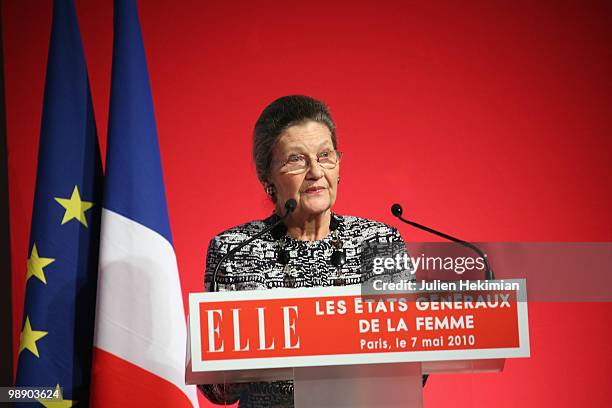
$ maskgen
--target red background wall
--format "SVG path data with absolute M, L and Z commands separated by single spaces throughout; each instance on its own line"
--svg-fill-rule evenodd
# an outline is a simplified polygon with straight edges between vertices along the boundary
M 474 241 L 612 241 L 610 162 L 612 145 L 612 7 L 609 2 L 551 1 L 332 2 L 315 0 L 293 4 L 279 0 L 233 2 L 148 0 L 139 4 L 157 117 L 171 221 L 184 294 L 201 290 L 205 251 L 209 239 L 219 231 L 237 223 L 266 216 L 272 209 L 257 182 L 250 158 L 250 130 L 262 108 L 276 97 L 295 92 L 327 100 L 337 121 L 340 149 L 345 152 L 337 212 L 365 216 L 397 225 L 387 211 L 392 201 L 402 202 L 411 218 Z M 441 375 L 432 377 L 425 390 L 426 407 L 534 406 L 611 406 L 608 371 L 612 364 L 612 304 L 547 304 L 530 304 L 531 358 L 508 361 L 503 374 Z M 19 337 L 44 81 L 51 14 L 51 1 L 27 2 L 12 0 L 3 3 L 10 195 L 15 348 Z M 107 123 L 112 43 L 112 5 L 110 1 L 76 1 L 88 65 L 101 145 L 104 152 Z M 431 238 L 399 224 L 403 237 L 410 242 Z

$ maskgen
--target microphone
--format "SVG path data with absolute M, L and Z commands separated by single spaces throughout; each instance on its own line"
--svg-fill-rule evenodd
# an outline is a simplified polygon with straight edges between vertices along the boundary
M 218 288 L 217 277 L 220 266 L 227 260 L 231 258 L 236 253 L 245 246 L 256 239 L 275 228 L 276 226 L 285 221 L 288 217 L 297 207 L 297 203 L 295 199 L 290 199 L 286 201 L 285 206 L 286 211 L 284 215 L 276 221 L 253 236 L 246 240 L 241 243 L 236 247 L 227 252 L 221 259 L 215 268 L 212 275 L 212 283 L 211 292 L 217 292 Z
M 393 215 L 403 222 L 417 228 L 457 243 L 474 251 L 483 258 L 485 265 L 485 280 L 491 280 L 495 279 L 492 271 L 488 262 L 487 257 L 477 246 L 469 242 L 464 241 L 444 233 L 435 230 L 412 221 L 402 218 L 403 209 L 401 205 L 396 203 L 392 205 L 391 210 Z

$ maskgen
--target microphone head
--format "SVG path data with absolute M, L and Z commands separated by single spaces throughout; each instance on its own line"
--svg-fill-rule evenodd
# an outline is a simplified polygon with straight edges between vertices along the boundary
M 296 209 L 297 205 L 297 203 L 295 199 L 290 199 L 286 201 L 285 206 L 287 213 L 291 213 L 292 212 Z
M 391 210 L 392 214 L 396 217 L 401 217 L 403 212 L 402 206 L 399 204 L 396 203 L 391 206 Z

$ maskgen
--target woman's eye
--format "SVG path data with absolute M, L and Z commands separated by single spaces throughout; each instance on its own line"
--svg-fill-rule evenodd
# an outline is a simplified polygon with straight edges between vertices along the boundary
M 295 163 L 301 161 L 302 159 L 302 157 L 298 155 L 292 155 L 286 160 L 291 163 Z

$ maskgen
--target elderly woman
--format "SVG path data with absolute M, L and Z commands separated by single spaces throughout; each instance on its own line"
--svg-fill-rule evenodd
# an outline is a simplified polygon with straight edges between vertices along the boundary
M 205 284 L 208 291 L 212 286 L 213 272 L 229 249 L 246 240 L 276 221 L 285 213 L 284 204 L 293 198 L 298 204 L 285 222 L 245 247 L 221 265 L 215 278 L 218 290 L 224 291 L 359 284 L 370 278 L 373 272 L 363 267 L 362 247 L 367 244 L 398 244 L 404 249 L 402 238 L 396 229 L 378 222 L 353 216 L 342 216 L 331 212 L 337 197 L 342 154 L 338 149 L 335 124 L 326 105 L 322 102 L 307 96 L 288 96 L 279 98 L 264 109 L 254 128 L 253 155 L 259 179 L 266 193 L 275 204 L 275 213 L 264 220 L 250 222 L 224 231 L 211 240 L 207 254 Z M 268 383 L 200 385 L 200 390 L 214 403 L 232 403 L 240 400 L 239 407 L 293 407 L 293 384 L 290 380 Z M 411 279 L 410 271 L 406 271 L 406 276 L 396 276 L 397 279 Z

